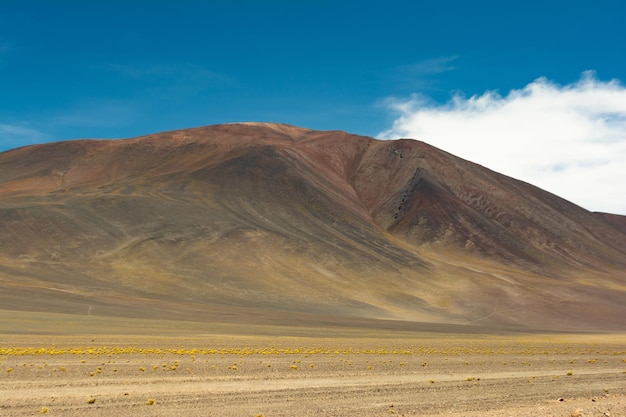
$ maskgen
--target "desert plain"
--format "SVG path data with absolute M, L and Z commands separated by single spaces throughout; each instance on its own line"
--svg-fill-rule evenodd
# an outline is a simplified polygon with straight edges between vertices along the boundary
M 442 330 L 430 325 L 400 328 L 392 322 L 366 325 L 301 327 L 159 321 L 113 318 L 3 311 L 0 341 L 0 416 L 102 416 L 121 415 L 144 416 L 442 416 L 626 416 L 626 335 L 619 333 L 535 333 L 463 328 Z

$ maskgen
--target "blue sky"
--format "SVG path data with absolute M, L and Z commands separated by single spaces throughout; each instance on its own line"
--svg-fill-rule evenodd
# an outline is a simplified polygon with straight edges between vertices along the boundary
M 626 156 L 626 118 L 624 86 L 626 79 L 626 6 L 620 1 L 389 1 L 340 2 L 336 1 L 136 1 L 0 0 L 0 151 L 29 144 L 79 138 L 124 138 L 167 130 L 238 121 L 271 121 L 324 130 L 342 130 L 375 137 L 413 137 L 531 183 L 556 177 L 539 185 L 590 209 L 626 213 L 626 199 L 619 201 L 626 175 L 617 156 Z M 512 154 L 506 126 L 532 125 L 534 119 L 516 119 L 519 98 L 534 110 L 548 104 L 558 111 L 549 120 L 566 120 L 572 114 L 589 122 L 574 131 L 596 132 L 573 139 L 552 139 L 534 131 L 514 140 L 536 151 Z M 470 131 L 467 121 L 481 117 L 489 132 L 489 119 L 505 125 L 498 129 L 498 145 L 510 153 L 504 156 L 494 152 L 467 153 L 468 148 L 478 149 L 485 130 Z M 571 178 L 587 178 L 586 166 L 601 166 L 603 174 L 592 178 L 599 195 L 583 197 Z M 544 145 L 555 154 L 533 169 L 533 155 Z M 580 148 L 580 154 L 594 155 L 592 160 L 577 158 L 575 145 L 592 141 L 595 145 Z M 434 118 L 454 127 L 441 136 Z M 568 155 L 558 155 L 563 147 L 572 148 Z M 583 94 L 570 101 L 571 92 Z M 495 108 L 510 110 L 489 113 Z

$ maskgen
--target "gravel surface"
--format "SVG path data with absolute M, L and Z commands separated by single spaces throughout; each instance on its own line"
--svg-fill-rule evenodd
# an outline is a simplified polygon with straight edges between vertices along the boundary
M 626 416 L 626 348 L 618 343 L 552 341 L 499 339 L 495 337 L 467 341 L 443 337 L 420 340 L 265 338 L 147 339 L 135 340 L 131 338 L 100 340 L 84 338 L 39 339 L 13 336 L 0 338 L 0 416 L 101 416 L 122 415 L 145 416 L 390 416 L 520 416 L 611 417 Z

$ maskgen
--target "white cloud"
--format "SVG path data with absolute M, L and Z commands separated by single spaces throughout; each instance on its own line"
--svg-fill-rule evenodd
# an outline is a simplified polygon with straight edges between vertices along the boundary
M 139 104 L 133 100 L 112 99 L 106 98 L 100 98 L 98 99 L 88 99 L 79 101 L 64 109 L 56 115 L 48 119 L 47 124 L 54 127 L 59 126 L 98 128 L 124 126 L 129 124 L 138 117 L 139 113 L 138 109 Z
M 178 63 L 176 64 L 113 64 L 105 66 L 105 69 L 124 77 L 138 81 L 140 81 L 146 85 L 157 84 L 160 89 L 166 88 L 171 90 L 194 91 L 234 85 L 234 80 L 230 77 L 211 70 L 203 66 L 190 63 Z
M 385 77 L 385 81 L 389 83 L 402 91 L 414 91 L 418 89 L 422 91 L 431 90 L 439 90 L 437 76 L 443 73 L 455 70 L 454 62 L 459 58 L 456 56 L 445 56 L 434 58 L 426 59 L 407 65 L 403 65 L 398 67 L 391 73 Z
M 459 94 L 443 105 L 434 104 L 423 96 L 415 95 L 406 100 L 389 99 L 387 106 L 400 114 L 391 128 L 378 136 L 387 139 L 404 137 L 422 140 L 451 153 L 507 175 L 529 182 L 590 210 L 626 214 L 626 88 L 616 80 L 605 82 L 598 80 L 593 72 L 585 72 L 577 83 L 561 86 L 541 77 L 519 90 L 512 90 L 504 97 L 494 91 L 466 98 Z
M 19 146 L 23 146 L 32 144 L 41 143 L 50 140 L 49 135 L 38 130 L 24 125 L 6 124 L 0 123 L 0 152 Z
M 399 68 L 402 72 L 416 76 L 421 76 L 437 74 L 454 70 L 455 68 L 452 64 L 459 56 L 448 56 L 446 57 L 442 57 L 427 59 L 418 62 L 410 65 L 406 65 Z

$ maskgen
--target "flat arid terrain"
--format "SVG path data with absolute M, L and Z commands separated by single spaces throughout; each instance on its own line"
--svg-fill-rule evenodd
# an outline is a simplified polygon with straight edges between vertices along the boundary
M 12 333 L 0 335 L 0 415 L 102 416 L 121 415 L 146 416 L 408 416 L 626 416 L 626 334 L 461 333 L 353 328 L 214 325 L 198 323 L 75 317 L 52 314 L 43 319 L 25 313 L 5 312 L 3 328 Z M 67 323 L 64 335 L 44 335 L 46 328 L 60 329 L 60 323 Z M 127 334 L 106 335 L 114 331 Z

